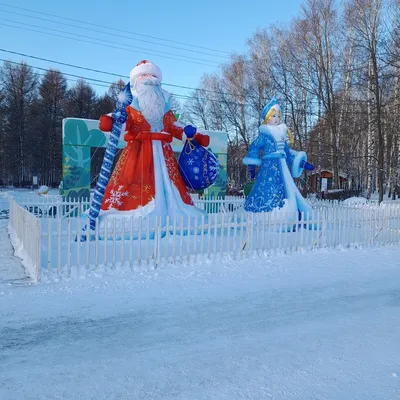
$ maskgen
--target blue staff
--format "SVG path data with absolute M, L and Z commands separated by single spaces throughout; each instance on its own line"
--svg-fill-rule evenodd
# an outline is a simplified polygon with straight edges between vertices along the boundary
M 112 129 L 104 157 L 93 197 L 89 211 L 89 218 L 90 230 L 95 230 L 96 225 L 96 221 L 99 215 L 106 188 L 112 173 L 112 168 L 123 124 L 126 122 L 128 116 L 125 108 L 130 105 L 133 99 L 130 88 L 130 83 L 128 83 L 120 93 L 117 99 L 116 108 L 112 114 L 113 124 Z M 82 234 L 81 237 L 81 242 L 86 241 L 86 235 Z M 83 228 L 83 232 L 87 230 L 87 225 Z

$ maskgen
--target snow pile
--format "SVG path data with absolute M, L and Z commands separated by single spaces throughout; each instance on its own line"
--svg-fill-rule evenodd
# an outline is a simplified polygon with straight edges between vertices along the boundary
M 343 204 L 347 206 L 362 205 L 367 204 L 368 202 L 368 200 L 366 198 L 362 197 L 352 197 L 343 201 Z
M 9 205 L 8 196 L 7 192 L 0 192 L 0 219 L 7 219 L 9 214 Z
M 40 187 L 39 188 L 36 193 L 39 195 L 47 194 L 49 191 L 49 187 L 44 185 Z

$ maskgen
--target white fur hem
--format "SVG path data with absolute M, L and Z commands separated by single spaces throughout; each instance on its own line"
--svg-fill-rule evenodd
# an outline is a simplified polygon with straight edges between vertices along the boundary
M 246 157 L 241 161 L 246 165 L 251 165 L 260 166 L 262 162 L 261 159 L 258 158 Z

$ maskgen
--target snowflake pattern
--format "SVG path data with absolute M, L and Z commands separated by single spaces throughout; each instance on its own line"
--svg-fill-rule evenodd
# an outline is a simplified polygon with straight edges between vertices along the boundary
M 194 161 L 192 158 L 190 158 L 187 160 L 187 164 L 189 165 L 193 165 Z
M 264 159 L 253 187 L 245 202 L 244 207 L 246 211 L 253 212 L 268 212 L 274 209 L 283 207 L 285 199 L 287 199 L 287 195 L 284 180 L 284 176 L 281 169 L 280 160 L 274 159 Z
M 116 205 L 120 207 L 123 203 L 122 198 L 128 196 L 128 191 L 122 192 L 123 186 L 124 185 L 119 185 L 117 190 L 113 189 L 111 189 L 110 194 L 110 198 L 106 199 L 105 203 L 109 203 L 108 208 L 109 210 L 113 208 Z
M 286 199 L 288 198 L 285 183 L 285 179 L 282 168 L 286 168 L 286 164 L 281 165 L 281 160 L 277 159 L 263 159 L 260 169 L 253 187 L 245 202 L 244 207 L 246 211 L 253 212 L 268 212 L 273 210 L 282 208 Z M 251 145 L 247 157 L 255 158 L 259 159 L 260 155 L 260 149 L 262 149 L 264 154 L 268 154 L 277 151 L 277 143 L 271 134 L 261 132 L 255 141 Z
M 165 161 L 169 176 L 171 180 L 174 185 L 179 191 L 183 201 L 187 204 L 193 205 L 193 202 L 183 183 L 178 164 L 171 147 L 168 143 L 164 142 L 163 144 Z

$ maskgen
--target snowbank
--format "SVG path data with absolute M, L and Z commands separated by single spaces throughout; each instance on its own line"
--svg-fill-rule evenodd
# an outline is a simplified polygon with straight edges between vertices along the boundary
M 369 203 L 367 202 L 369 201 L 365 198 L 363 197 L 352 197 L 343 201 L 343 204 L 350 206 L 351 205 L 361 205 Z

